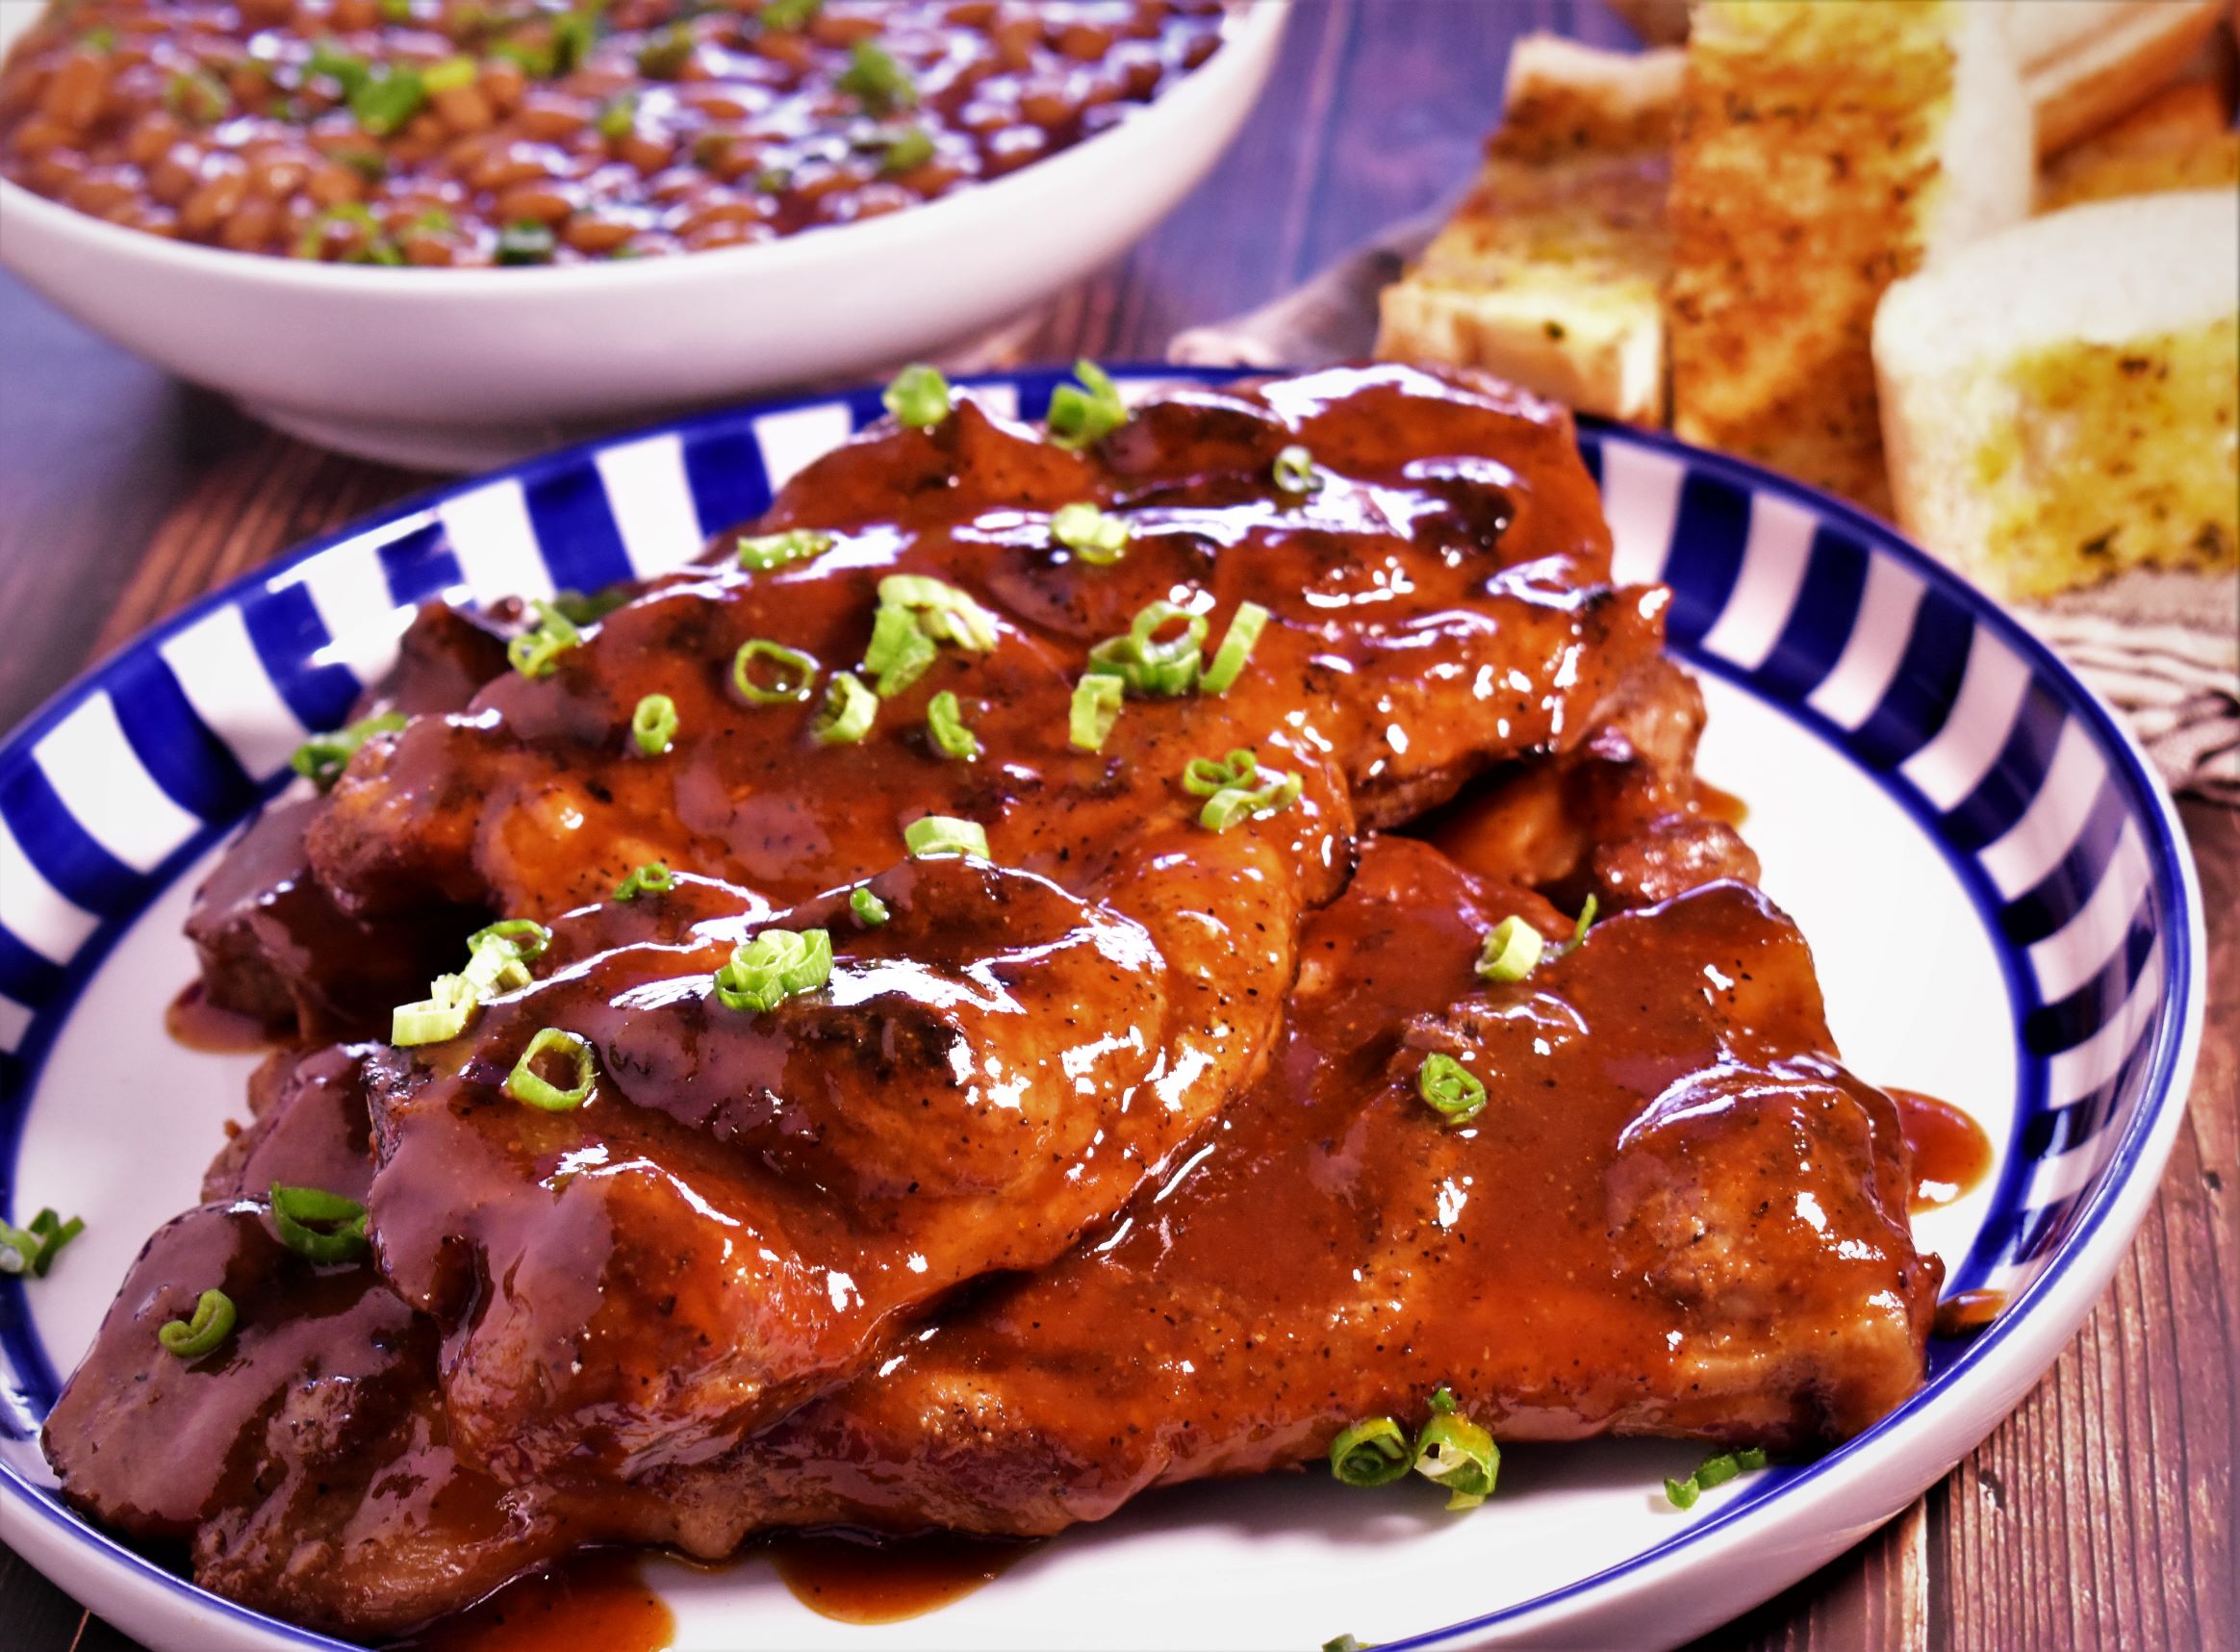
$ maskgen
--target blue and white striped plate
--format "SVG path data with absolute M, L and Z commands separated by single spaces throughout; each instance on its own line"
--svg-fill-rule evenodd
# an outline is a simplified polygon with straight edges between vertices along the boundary
M 1501 1498 L 1464 1520 L 1426 1515 L 1405 1497 L 1373 1507 L 1314 1476 L 1196 1488 L 1057 1540 L 988 1588 L 932 1616 L 874 1630 L 831 1624 L 793 1603 L 764 1566 L 705 1575 L 652 1563 L 687 1647 L 786 1646 L 1314 1645 L 1343 1631 L 1385 1644 L 1652 1644 L 1684 1639 L 1780 1588 L 1907 1504 L 1990 1429 L 2047 1366 L 2089 1309 L 2143 1214 L 2179 1121 L 2202 1012 L 2199 898 L 2175 815 L 2127 737 L 2075 677 L 1994 606 L 1871 520 L 1798 486 L 1651 436 L 1598 425 L 1581 443 L 1602 485 L 1625 577 L 1671 583 L 1673 648 L 1704 675 L 1713 709 L 1703 772 L 1746 801 L 1769 888 L 1812 937 L 1845 1057 L 1867 1077 L 1959 1101 L 1988 1125 L 2001 1152 L 1991 1184 L 1920 1225 L 1959 1288 L 2005 1291 L 2010 1309 L 1972 1341 L 1937 1344 L 1929 1386 L 1870 1434 L 1811 1465 L 1767 1470 L 1677 1513 L 1659 1489 L 1695 1453 L 1653 1442 L 1512 1450 Z M 879 411 L 875 390 L 718 414 L 546 458 L 417 500 L 310 546 L 185 611 L 73 684 L 0 748 L 0 1212 L 20 1223 L 46 1203 L 89 1226 L 43 1282 L 0 1281 L 0 1537 L 107 1617 L 161 1648 L 335 1646 L 199 1593 L 62 1510 L 35 1440 L 39 1422 L 146 1233 L 191 1202 L 223 1118 L 240 1112 L 246 1058 L 193 1055 L 165 1040 L 163 1005 L 193 971 L 179 927 L 188 894 L 219 845 L 288 778 L 287 756 L 307 732 L 336 724 L 421 599 L 549 593 L 668 569 L 765 507 L 776 485 Z M 1039 416 L 1052 374 L 981 380 L 981 396 Z M 1121 376 L 1133 390 L 1190 375 L 1151 369 Z

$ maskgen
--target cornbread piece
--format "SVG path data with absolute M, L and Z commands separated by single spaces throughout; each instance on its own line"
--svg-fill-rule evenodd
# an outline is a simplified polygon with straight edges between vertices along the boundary
M 2199 78 L 2171 87 L 2130 114 L 2055 157 L 2042 171 L 2039 189 L 2039 211 L 2054 211 L 2085 202 L 2172 191 L 2240 187 L 2240 134 L 2230 127 L 2231 111 L 2212 82 Z
M 1518 40 L 1511 55 L 1504 121 L 1490 141 L 1488 162 L 1468 199 L 1402 280 L 1382 293 L 1378 355 L 1481 367 L 1587 412 L 1661 424 L 1665 415 L 1664 330 L 1660 292 L 1667 263 L 1665 207 L 1681 58 L 1676 50 L 1635 55 L 1601 51 L 1537 34 Z
M 2055 154 L 2147 100 L 2179 74 L 2231 8 L 2228 0 L 2007 0 L 2003 7 L 2008 35 L 2021 66 L 2033 115 L 2039 154 Z
M 1670 207 L 1674 255 L 1669 304 L 1674 428 L 1682 437 L 1752 458 L 1878 509 L 1888 508 L 1870 340 L 1874 305 L 1891 280 L 2027 212 L 2032 179 L 2028 114 L 1998 12 L 1959 0 L 1896 0 L 1876 6 L 1725 0 L 1698 8 L 1690 43 Z
M 2007 597 L 2042 596 L 2142 564 L 2223 570 L 2240 564 L 2240 193 L 2212 189 L 2082 205 L 2007 230 L 1891 289 L 1876 322 L 1875 348 L 1899 521 L 1923 544 L 1989 590 Z

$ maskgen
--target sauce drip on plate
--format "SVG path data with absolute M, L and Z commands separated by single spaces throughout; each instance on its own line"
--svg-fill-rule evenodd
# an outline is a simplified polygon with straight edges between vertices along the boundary
M 2006 1291 L 1988 1288 L 1974 1288 L 1958 1292 L 1939 1304 L 1933 1326 L 1935 1335 L 1949 1338 L 1969 1337 L 1985 1329 L 2005 1309 L 2008 1299 Z
M 961 1599 L 998 1578 L 1034 1545 L 992 1542 L 953 1536 L 940 1535 L 891 1542 L 830 1536 L 784 1539 L 769 1550 L 778 1574 L 798 1600 L 823 1616 L 850 1624 L 872 1625 L 890 1623 L 925 1614 Z
M 1908 1209 L 1916 1213 L 1952 1204 L 1977 1186 L 1992 1168 L 1994 1153 L 1988 1136 L 1973 1117 L 1947 1103 L 1911 1090 L 1892 1089 L 1888 1092 L 1896 1105 L 1912 1165 L 1912 1183 Z
M 676 1623 L 670 1608 L 643 1579 L 636 1556 L 625 1552 L 596 1550 L 578 1554 L 549 1571 L 519 1579 L 476 1606 L 401 1644 L 412 1652 L 664 1652 L 673 1642 Z
M 165 1030 L 172 1041 L 185 1048 L 205 1054 L 251 1054 L 263 1052 L 273 1043 L 272 1033 L 256 1018 L 212 1004 L 200 979 L 187 985 L 170 1004 L 165 1014 Z

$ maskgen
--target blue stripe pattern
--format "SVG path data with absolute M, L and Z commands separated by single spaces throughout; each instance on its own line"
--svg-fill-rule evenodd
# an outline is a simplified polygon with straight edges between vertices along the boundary
M 1621 566 L 1672 584 L 1671 636 L 1682 658 L 1733 680 L 1840 749 L 1894 795 L 1951 862 L 1998 944 L 2016 1009 L 2020 1112 L 1993 1215 L 1954 1282 L 2026 1289 L 2079 1245 L 2141 1144 L 2182 1097 L 2171 1094 L 2196 967 L 2185 875 L 2165 802 L 2106 714 L 2043 648 L 1981 598 L 1868 518 L 1748 467 L 1620 427 L 1590 424 L 1580 434 L 1583 458 L 1612 497 L 1648 467 L 1675 483 L 1663 543 L 1619 546 Z M 286 778 L 286 746 L 301 729 L 338 725 L 362 685 L 331 637 L 302 575 L 355 561 L 373 569 L 399 609 L 462 586 L 463 556 L 434 508 L 462 489 L 405 503 L 202 601 L 66 691 L 0 748 L 0 823 L 48 889 L 0 889 L 0 992 L 33 1011 L 29 1030 L 0 1055 L 0 1189 L 5 1189 L 40 1059 L 100 955 L 174 877 Z M 168 799 L 198 827 L 151 872 L 127 865 L 65 803 L 39 759 L 42 742 L 86 733 L 72 715 L 104 691 L 114 702 L 125 748 L 101 759 L 139 767 L 121 782 Z M 537 555 L 556 587 L 593 590 L 633 572 L 595 445 L 558 453 L 475 482 L 519 481 Z M 823 408 L 838 427 L 861 427 L 881 413 L 878 390 L 711 414 L 665 427 L 679 440 L 684 486 L 705 532 L 745 523 L 768 506 L 774 467 L 755 435 L 756 419 Z M 52 1392 L 45 1353 L 33 1342 L 15 1281 L 0 1279 L 0 1436 L 11 1413 L 34 1420 Z M 2010 726 L 1943 741 L 1974 653 L 2011 653 L 2026 677 Z M 1769 502 L 1810 519 L 1806 569 L 1748 550 L 1754 519 Z M 1901 636 L 1877 635 L 1861 623 L 1877 568 L 1922 589 Z M 2146 876 L 2134 911 L 2086 913 L 2126 838 L 2144 851 Z M 1065 372 L 1035 372 L 980 382 L 1015 392 L 1022 417 L 1039 417 Z M 0 1494 L 53 1504 L 18 1471 L 25 1458 L 0 1440 Z M 1740 613 L 1756 658 L 1721 658 L 1721 617 Z M 204 720 L 210 705 L 271 707 L 256 727 Z M 1224 376 L 1158 369 L 1117 372 L 1123 386 Z M 1915 763 L 1988 763 L 1925 789 Z M 73 924 L 64 956 L 38 925 Z M 2083 761 L 2057 760 L 2081 738 Z

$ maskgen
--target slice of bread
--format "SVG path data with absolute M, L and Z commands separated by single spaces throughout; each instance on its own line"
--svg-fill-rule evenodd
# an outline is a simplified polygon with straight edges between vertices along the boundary
M 1377 355 L 1479 367 L 1583 411 L 1662 424 L 1666 401 L 1661 288 L 1667 266 L 1665 213 L 1670 138 L 1680 85 L 1680 53 L 1606 53 L 1547 35 L 1519 39 L 1511 56 L 1503 123 L 1490 141 L 1486 165 L 1469 197 L 1405 275 L 1381 295 Z
M 1984 240 L 1889 290 L 1876 318 L 1873 342 L 1898 521 L 1926 546 L 1998 596 L 2040 597 L 2138 565 L 2224 569 L 2240 563 L 2240 192 L 2211 189 L 2089 204 L 2041 217 Z
M 1667 312 L 1675 429 L 1683 437 L 1756 459 L 1880 511 L 1888 505 L 1871 342 L 1873 310 L 1890 281 L 2028 212 L 2033 173 L 2029 117 L 2000 12 L 1964 0 L 1889 0 L 1877 5 L 1821 4 L 1812 0 L 1711 0 L 1693 13 L 1669 208 L 1674 251 Z
M 2230 0 L 2003 0 L 2004 19 L 2034 111 L 2039 153 L 2052 155 L 2140 104 L 2178 76 L 2229 10 Z
M 2052 211 L 2088 201 L 2176 190 L 2240 187 L 2240 133 L 2231 129 L 2231 112 L 2214 83 L 2197 78 L 2172 86 L 2116 122 L 2056 156 L 2041 172 L 2038 210 Z

